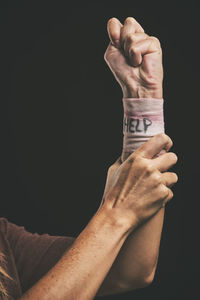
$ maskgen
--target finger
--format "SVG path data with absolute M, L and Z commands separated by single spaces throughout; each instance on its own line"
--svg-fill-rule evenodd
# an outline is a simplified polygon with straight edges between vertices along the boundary
M 168 188 L 168 193 L 166 199 L 165 197 L 163 204 L 163 208 L 167 203 L 168 202 L 174 197 L 172 196 L 174 196 L 172 191 L 170 191 L 172 190 Z
M 176 173 L 170 172 L 166 172 L 161 175 L 161 179 L 162 183 L 166 185 L 168 188 L 171 187 L 176 183 L 177 183 L 178 179 L 178 177 Z
M 160 172 L 164 172 L 166 171 L 170 168 L 176 163 L 178 159 L 175 153 L 169 152 L 167 153 L 165 153 L 153 159 L 153 162 L 152 160 L 154 167 L 156 167 Z
M 144 32 L 144 30 L 140 24 L 133 18 L 131 17 L 127 17 L 125 21 L 123 27 L 121 29 L 121 33 L 120 40 L 122 48 L 124 46 L 124 42 L 127 35 L 132 34 L 134 34 L 136 32 Z
M 108 21 L 107 25 L 107 29 L 109 37 L 111 42 L 115 47 L 120 48 L 120 34 L 122 26 L 121 22 L 116 18 L 112 18 Z
M 142 56 L 153 53 L 161 53 L 161 49 L 159 40 L 155 37 L 150 37 L 146 39 L 138 42 L 139 43 L 132 43 L 134 44 L 130 45 L 129 51 L 129 55 L 131 62 L 132 60 L 132 65 L 136 67 L 137 66 L 142 63 Z
M 137 43 L 148 38 L 149 37 L 146 33 L 142 32 L 136 32 L 133 34 L 134 33 L 127 34 L 126 38 L 125 36 L 124 45 L 124 51 L 126 56 L 128 57 L 130 56 L 130 52 L 129 51 L 131 47 L 132 46 Z
M 163 133 L 159 133 L 161 134 L 156 135 L 150 139 L 136 150 L 136 151 L 131 154 L 128 159 L 131 159 L 133 155 L 139 155 L 146 158 L 153 158 L 154 156 L 159 154 L 161 150 L 164 150 L 169 151 L 173 144 L 171 139 L 170 138 L 170 137 Z

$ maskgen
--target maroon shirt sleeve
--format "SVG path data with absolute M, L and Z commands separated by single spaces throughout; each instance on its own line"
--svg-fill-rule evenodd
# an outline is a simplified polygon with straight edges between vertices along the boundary
M 50 236 L 49 234 L 44 234 L 40 235 L 36 233 L 31 233 L 26 231 L 24 227 L 16 225 L 7 221 L 7 237 L 11 247 L 15 261 L 23 293 L 27 290 L 33 285 L 46 273 L 52 268 L 65 252 L 69 249 L 75 239 L 71 237 L 54 236 Z

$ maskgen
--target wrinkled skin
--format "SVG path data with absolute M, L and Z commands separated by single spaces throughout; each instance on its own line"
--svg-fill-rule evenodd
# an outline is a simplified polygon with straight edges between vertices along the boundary
M 107 26 L 110 39 L 110 42 L 104 56 L 105 60 L 122 89 L 124 97 L 147 98 L 151 97 L 154 98 L 163 98 L 162 89 L 163 76 L 162 57 L 162 51 L 159 40 L 155 37 L 147 35 L 139 23 L 133 17 L 128 17 L 122 25 L 118 19 L 114 18 L 110 19 Z

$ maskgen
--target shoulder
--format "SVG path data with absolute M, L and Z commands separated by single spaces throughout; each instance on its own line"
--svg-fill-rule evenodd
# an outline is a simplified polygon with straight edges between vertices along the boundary
M 17 225 L 11 222 L 6 218 L 5 217 L 1 217 L 0 220 L 0 235 L 5 239 L 9 240 L 10 243 L 13 240 L 17 239 L 17 238 L 19 235 L 24 229 L 24 227 L 20 226 Z
M 32 235 L 32 234 L 25 230 L 24 226 L 18 225 L 11 222 L 6 218 L 5 217 L 1 217 L 0 220 L 0 235 L 7 239 L 12 244 L 14 244 L 20 239 L 27 235 Z M 37 235 L 36 233 L 35 235 Z
M 2 234 L 6 234 L 7 233 L 7 229 L 8 221 L 6 218 L 2 217 L 0 217 L 0 233 Z
M 19 226 L 11 222 L 6 218 L 4 217 L 0 217 L 0 233 L 5 235 L 9 235 L 12 231 L 16 231 L 25 227 Z

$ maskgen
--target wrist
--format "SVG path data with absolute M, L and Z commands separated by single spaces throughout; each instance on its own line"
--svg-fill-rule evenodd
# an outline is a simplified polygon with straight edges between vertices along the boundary
M 130 86 L 126 86 L 122 88 L 123 96 L 123 98 L 153 98 L 162 99 L 163 97 L 163 90 L 162 86 L 154 88 L 155 89 L 148 89 L 144 87 L 141 86 L 137 88 L 134 88 Z
M 157 134 L 165 131 L 164 122 L 164 118 L 163 109 L 164 99 L 160 98 L 161 99 L 155 98 L 124 98 L 122 99 L 124 111 L 123 126 L 123 132 L 124 138 L 123 136 L 122 162 L 128 157 L 130 153 L 132 153 L 153 136 Z
M 122 213 L 121 210 L 114 207 L 109 207 L 109 206 L 105 204 L 100 207 L 95 216 L 103 225 L 106 229 L 106 230 L 110 231 L 115 235 L 121 236 L 122 239 L 126 239 L 132 230 L 137 226 L 137 222 L 136 217 L 134 222 L 133 217 L 128 216 Z

